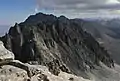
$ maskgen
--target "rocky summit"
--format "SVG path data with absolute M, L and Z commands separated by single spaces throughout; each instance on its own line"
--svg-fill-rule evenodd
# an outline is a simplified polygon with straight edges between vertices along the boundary
M 0 38 L 0 39 L 4 44 L 5 48 L 14 53 L 15 57 L 15 61 L 16 60 L 22 61 L 20 62 L 12 61 L 12 63 L 7 63 L 1 68 L 7 70 L 14 67 L 17 68 L 17 72 L 22 72 L 21 69 L 23 69 L 23 74 L 25 70 L 26 73 L 27 71 L 27 75 L 21 75 L 20 73 L 20 77 L 22 76 L 26 77 L 27 76 L 31 79 L 26 81 L 41 81 L 43 80 L 38 80 L 37 78 L 33 79 L 31 78 L 35 78 L 31 75 L 35 75 L 35 76 L 40 75 L 38 78 L 46 78 L 43 81 L 88 81 L 84 79 L 88 79 L 92 81 L 119 81 L 120 79 L 119 75 L 120 69 L 119 71 L 119 66 L 115 64 L 113 60 L 106 50 L 102 47 L 99 44 L 91 35 L 82 29 L 82 22 L 77 22 L 73 20 L 69 19 L 64 16 L 57 17 L 53 15 L 51 15 L 40 13 L 35 14 L 37 15 L 32 15 L 28 17 L 25 21 L 21 23 L 17 23 L 12 27 L 10 28 L 8 33 L 4 36 Z M 22 67 L 34 67 L 35 71 L 37 70 L 36 69 L 42 69 L 43 73 L 44 74 L 33 72 L 29 77 L 29 72 L 31 73 L 31 69 L 29 70 Z M 23 78 L 18 78 L 22 80 L 15 80 L 16 81 L 24 81 Z M 10 67 L 6 69 L 7 65 Z M 11 81 L 15 81 L 11 79 L 10 79 Z M 82 79 L 79 77 L 83 77 Z M 1 74 L 0 77 L 2 77 Z M 48 72 L 46 73 L 43 72 Z M 13 75 L 8 75 L 11 76 Z M 1 80 L 4 81 L 6 80 Z

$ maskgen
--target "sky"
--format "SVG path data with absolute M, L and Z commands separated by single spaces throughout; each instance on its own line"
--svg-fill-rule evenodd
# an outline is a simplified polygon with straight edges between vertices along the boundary
M 0 0 L 0 25 L 12 25 L 16 22 L 20 22 L 25 20 L 30 14 L 34 14 L 38 12 L 48 13 L 53 14 L 57 16 L 64 15 L 68 17 L 69 18 L 93 18 L 98 17 L 109 18 L 120 17 L 120 0 Z
M 25 20 L 30 14 L 34 14 L 34 10 L 36 3 L 36 1 L 34 0 L 0 0 L 0 25 L 12 25 L 16 22 L 20 22 Z

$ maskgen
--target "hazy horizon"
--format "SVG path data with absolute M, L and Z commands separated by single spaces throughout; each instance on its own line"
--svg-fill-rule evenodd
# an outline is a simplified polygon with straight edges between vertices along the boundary
M 7 33 L 10 27 L 9 25 L 0 25 L 0 36 L 2 36 L 6 33 Z

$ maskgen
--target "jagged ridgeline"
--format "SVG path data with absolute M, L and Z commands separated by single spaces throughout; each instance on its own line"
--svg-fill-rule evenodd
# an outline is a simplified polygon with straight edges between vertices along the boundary
M 107 52 L 103 47 L 100 47 L 99 43 L 89 34 L 81 29 L 81 22 L 79 22 L 79 23 L 73 20 L 71 20 L 63 16 L 57 17 L 53 15 L 48 15 L 41 13 L 37 13 L 39 14 L 29 16 L 25 21 L 19 24 L 16 23 L 15 26 L 10 28 L 8 33 L 5 36 L 1 37 L 2 42 L 3 41 L 6 48 L 11 51 L 15 54 L 15 59 L 19 60 L 26 63 L 27 62 L 35 63 L 47 66 L 51 69 L 52 68 L 60 69 L 63 71 L 73 73 L 77 75 L 85 74 L 85 72 L 89 69 L 95 69 L 95 66 L 100 66 L 100 62 L 103 62 L 106 66 L 110 67 L 114 66 L 113 60 L 112 60 L 110 56 Z M 53 67 L 53 66 L 57 66 L 58 67 Z M 57 73 L 53 73 L 56 74 L 57 76 Z

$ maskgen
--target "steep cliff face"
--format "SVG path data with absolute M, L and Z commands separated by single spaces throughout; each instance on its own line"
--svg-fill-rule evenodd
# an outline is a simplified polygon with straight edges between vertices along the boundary
M 115 66 L 114 65 L 113 61 L 110 56 L 104 48 L 100 47 L 100 46 L 96 40 L 89 34 L 86 32 L 82 30 L 81 25 L 80 25 L 74 21 L 67 18 L 63 16 L 57 17 L 56 17 L 52 15 L 48 15 L 40 13 L 38 13 L 38 14 L 30 16 L 26 21 L 19 24 L 15 24 L 15 26 L 10 28 L 9 33 L 2 37 L 0 39 L 3 41 L 6 48 L 14 53 L 16 59 L 26 63 L 27 62 L 34 64 L 40 64 L 49 67 L 49 71 L 56 75 L 58 75 L 60 70 L 65 71 L 63 72 L 73 73 L 77 75 L 81 75 L 86 78 L 89 78 L 86 72 L 91 69 L 95 69 L 97 67 L 95 66 L 100 66 L 100 62 L 103 62 L 106 66 L 111 67 Z

